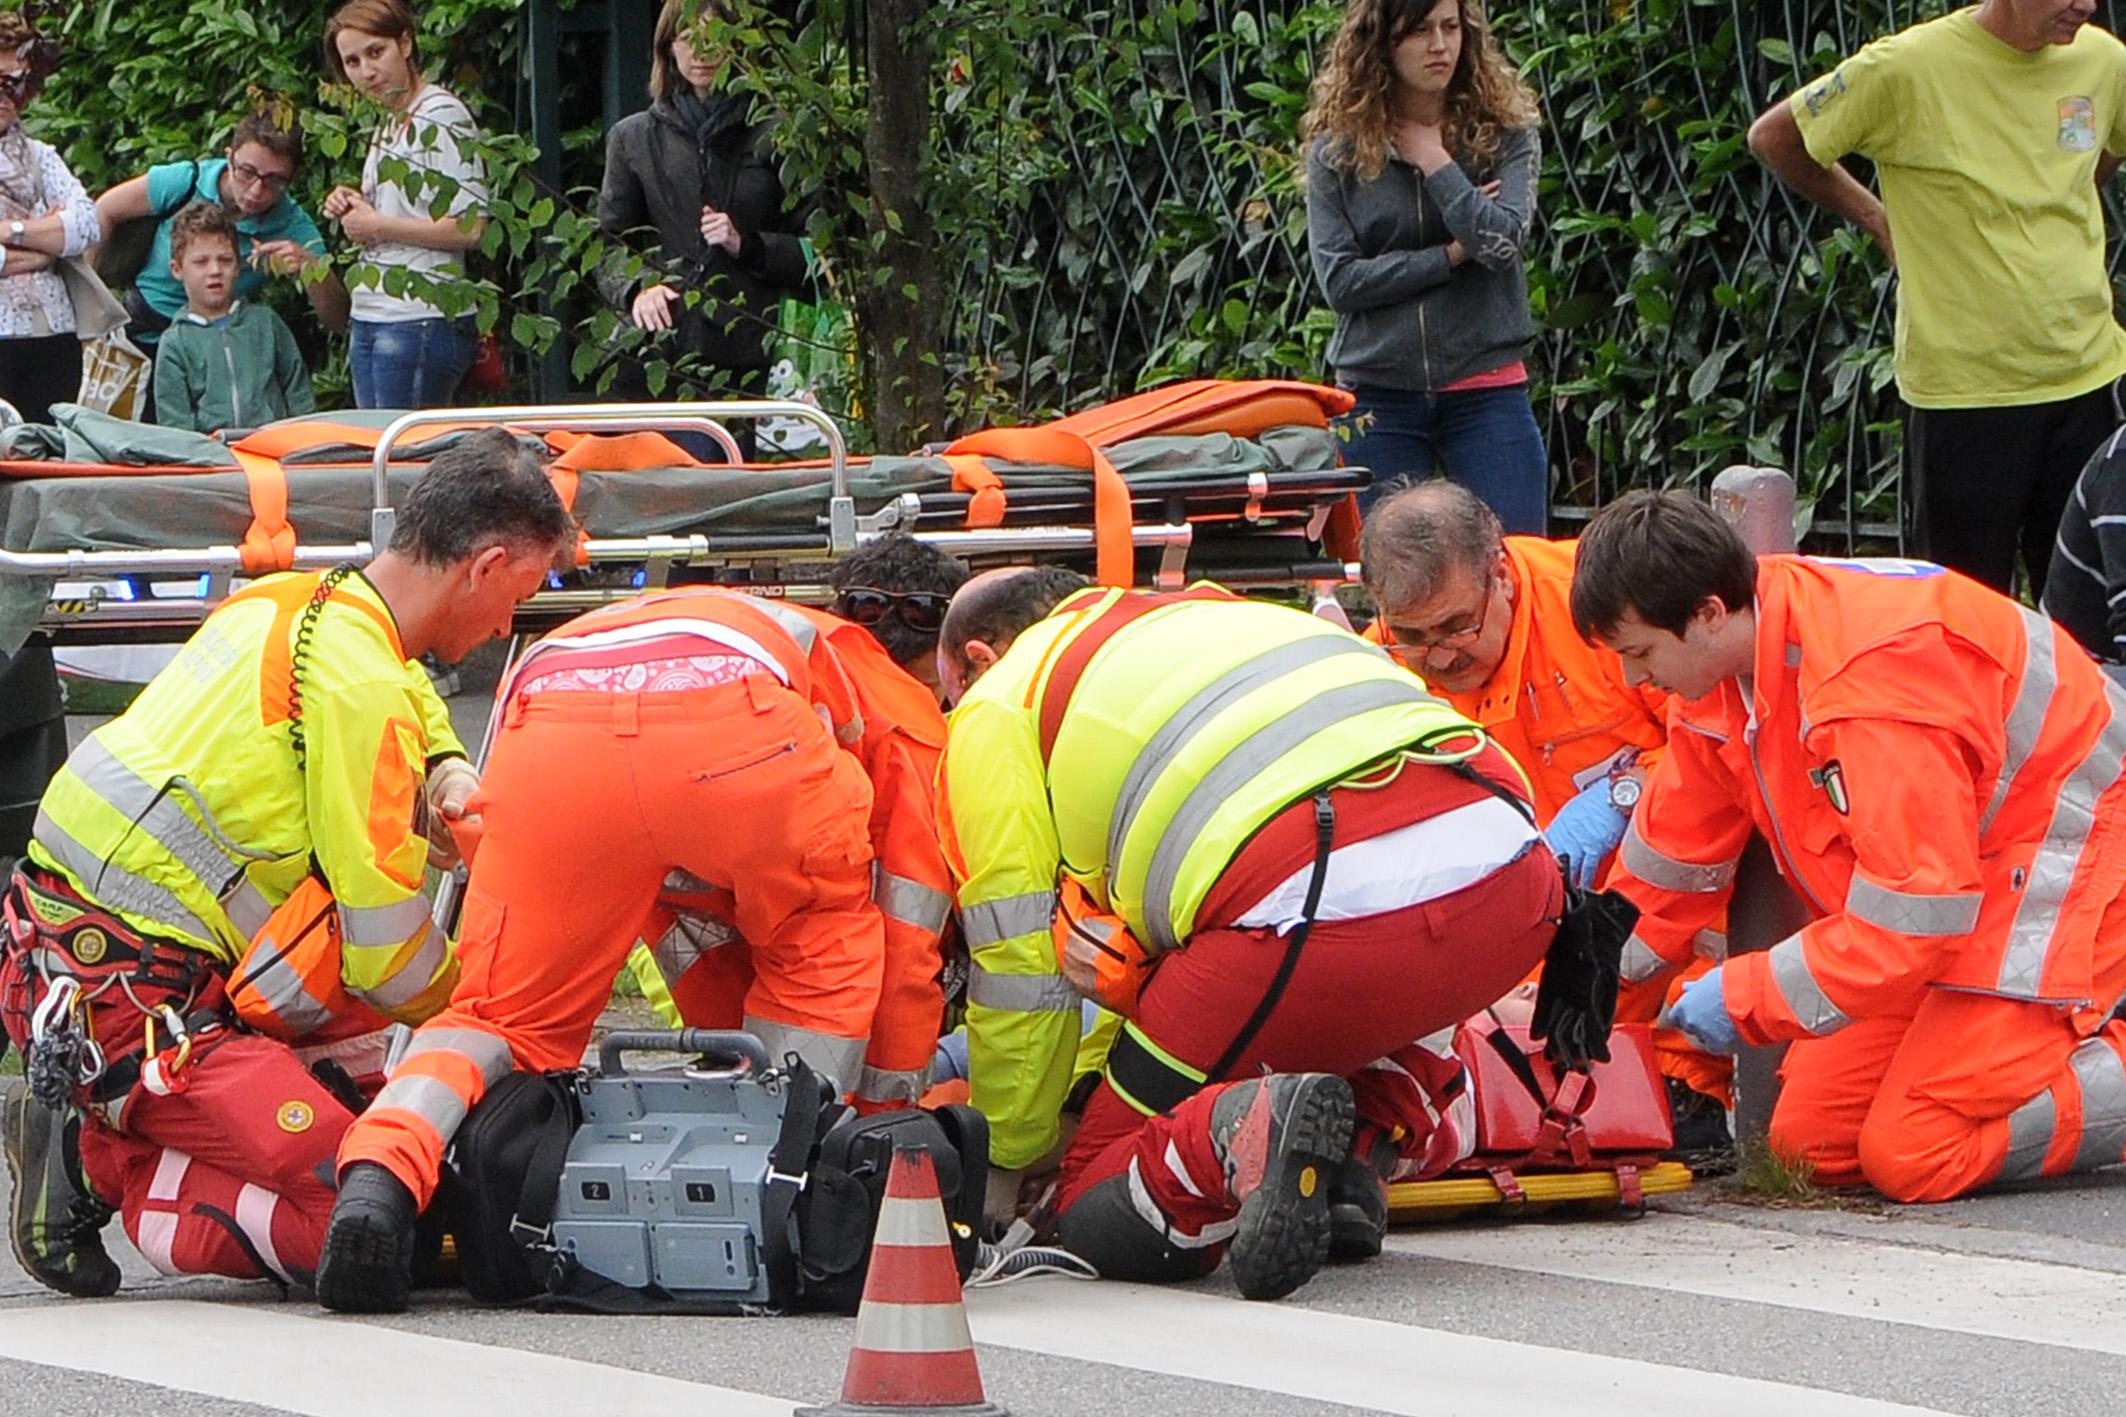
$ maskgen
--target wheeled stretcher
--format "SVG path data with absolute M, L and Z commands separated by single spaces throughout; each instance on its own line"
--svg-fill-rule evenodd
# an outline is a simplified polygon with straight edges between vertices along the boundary
M 980 565 L 1038 558 L 1075 564 L 1105 582 L 1171 586 L 1204 575 L 1243 585 L 1343 583 L 1355 550 L 1355 493 L 1371 482 L 1366 471 L 1341 466 L 1331 417 L 1349 408 L 1348 394 L 1303 383 L 1198 381 L 1149 392 L 1046 425 L 992 430 L 904 457 L 851 457 L 833 420 L 806 404 L 772 402 L 576 405 L 326 415 L 277 423 L 227 443 L 75 413 L 53 430 L 9 430 L 0 462 L 0 650 L 40 629 L 71 642 L 180 638 L 240 581 L 273 571 L 364 559 L 391 535 L 394 508 L 434 454 L 474 428 L 496 425 L 545 441 L 558 487 L 585 531 L 575 568 L 525 605 L 519 627 L 534 630 L 640 587 L 665 584 L 675 570 L 771 593 L 820 597 L 833 563 L 874 538 L 902 529 Z M 805 463 L 739 464 L 731 423 L 772 418 L 805 420 L 821 429 L 830 456 Z M 702 465 L 666 433 L 698 433 L 724 449 L 728 463 Z

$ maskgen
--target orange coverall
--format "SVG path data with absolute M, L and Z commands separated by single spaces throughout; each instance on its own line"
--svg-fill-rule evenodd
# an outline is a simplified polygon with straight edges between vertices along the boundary
M 853 747 L 874 793 L 868 831 L 874 856 L 873 895 L 884 923 L 883 983 L 864 1067 L 852 1086 L 853 1100 L 864 1111 L 916 1103 L 923 1093 L 943 1019 L 941 936 L 951 916 L 953 896 L 936 822 L 933 786 L 945 742 L 946 724 L 934 694 L 900 667 L 867 630 L 823 611 L 779 604 L 774 613 L 802 617 L 828 645 L 853 689 L 863 732 Z M 704 948 L 722 933 L 715 921 L 730 918 L 726 900 L 668 890 L 661 899 L 679 917 L 650 950 L 681 1017 L 691 1026 L 739 1027 L 742 1004 L 754 976 L 751 954 L 744 948 Z
M 1511 626 L 1502 659 L 1488 681 L 1460 694 L 1432 686 L 1451 706 L 1480 724 L 1521 767 L 1531 786 L 1537 821 L 1544 828 L 1582 790 L 1634 756 L 1649 774 L 1665 753 L 1668 695 L 1652 688 L 1630 686 L 1615 653 L 1582 640 L 1570 615 L 1569 594 L 1578 543 L 1511 535 L 1502 541 L 1516 590 Z M 1673 989 L 1711 966 L 1689 960 L 1681 971 L 1642 950 L 1626 957 L 1616 1015 L 1618 1022 L 1653 1022 Z M 1660 1071 L 1730 1106 L 1732 1062 L 1696 1049 L 1681 1033 L 1663 1027 L 1654 1034 Z M 1715 961 L 1725 956 L 1725 935 L 1709 927 L 1696 945 L 1701 961 Z M 1368 632 L 1374 641 L 1398 649 L 1378 619 Z M 1414 651 L 1408 664 L 1422 676 L 1422 661 Z
M 2126 990 L 2125 699 L 2063 630 L 1985 587 L 1922 562 L 1842 562 L 1760 557 L 1753 693 L 1735 679 L 1674 711 L 1669 755 L 1652 779 L 1621 850 L 1620 887 L 1644 910 L 1637 938 L 1663 959 L 1686 960 L 1694 934 L 1723 910 L 1737 859 L 1754 826 L 1816 918 L 1768 952 L 1735 957 L 1722 966 L 1725 1004 L 1746 1041 L 1793 1040 L 1770 1139 L 1833 1184 L 1868 1184 L 1898 1201 L 1945 1200 L 1987 1183 L 2117 1163 L 2126 1151 L 2126 1023 L 2105 1020 Z
M 370 1161 L 386 1166 L 426 1205 L 450 1137 L 487 1088 L 513 1068 L 546 1071 L 577 1067 L 615 973 L 638 938 L 658 938 L 672 917 L 657 901 L 666 888 L 722 894 L 737 934 L 751 943 L 752 977 L 741 1020 L 777 1056 L 790 1050 L 845 1083 L 858 1076 L 881 989 L 883 925 L 871 895 L 870 787 L 850 746 L 862 735 L 853 693 L 832 652 L 782 607 L 708 587 L 649 594 L 581 617 L 533 647 L 500 690 L 505 706 L 481 789 L 471 801 L 484 826 L 467 887 L 460 941 L 461 979 L 448 1007 L 419 1030 L 382 1093 L 345 1136 L 338 1164 Z

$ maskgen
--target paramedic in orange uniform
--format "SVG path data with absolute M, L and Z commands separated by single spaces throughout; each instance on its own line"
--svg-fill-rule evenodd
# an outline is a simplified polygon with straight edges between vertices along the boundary
M 943 1007 L 941 937 L 952 917 L 951 883 L 936 823 L 933 788 L 947 728 L 934 688 L 914 677 L 919 669 L 935 682 L 938 634 L 951 593 L 967 576 L 961 562 L 901 532 L 867 545 L 836 565 L 833 613 L 785 605 L 780 613 L 804 617 L 832 650 L 854 693 L 863 731 L 853 748 L 873 789 L 870 838 L 875 861 L 872 892 L 884 923 L 884 962 L 881 995 L 862 1072 L 848 1082 L 857 1108 L 867 1112 L 913 1103 L 921 1097 L 941 1027 Z M 714 899 L 697 903 L 667 892 L 680 917 L 648 953 L 655 970 L 645 992 L 667 991 L 676 1020 L 697 1026 L 736 1027 L 753 972 L 749 950 L 703 947 L 729 930 L 718 926 Z
M 1572 861 L 1575 880 L 1591 889 L 1608 869 L 1644 782 L 1665 752 L 1667 695 L 1629 682 L 1615 654 L 1587 644 L 1573 627 L 1568 603 L 1576 544 L 1502 534 L 1499 521 L 1482 500 L 1457 483 L 1437 478 L 1376 504 L 1366 519 L 1361 547 L 1365 582 L 1379 613 L 1370 631 L 1456 709 L 1478 722 L 1521 766 L 1533 790 L 1534 808 L 1553 852 Z M 1679 1149 L 1696 1155 L 1727 1145 L 1731 1060 L 1703 1053 L 1671 1029 L 1656 1031 L 1658 1064 L 1669 1079 Z M 1617 1019 L 1650 1023 L 1679 981 L 1709 966 L 1687 961 L 1684 971 L 1636 944 L 1626 950 Z M 1716 960 L 1725 954 L 1725 936 L 1710 926 L 1695 943 L 1696 954 Z
M 1769 951 L 1735 957 L 1685 988 L 1669 1019 L 1713 1050 L 1792 1039 L 1770 1142 L 1832 1184 L 1867 1184 L 1897 1201 L 1944 1201 L 1990 1183 L 2117 1164 L 2126 1150 L 2126 1021 L 2108 1017 L 2126 990 L 2125 699 L 2064 630 L 1993 591 L 1929 563 L 1755 556 L 1708 507 L 1683 495 L 1635 492 L 1603 511 L 1582 535 L 1571 600 L 1575 624 L 1620 654 L 1630 679 L 1675 695 L 1669 754 L 1651 778 L 1621 850 L 1617 886 L 1641 907 L 1640 938 L 1664 958 L 1687 959 L 1692 936 L 1723 908 L 1737 860 L 1752 829 L 1760 831 L 1815 918 Z
M 653 593 L 579 617 L 529 650 L 499 690 L 504 707 L 475 810 L 485 828 L 468 883 L 459 946 L 464 972 L 449 1007 L 421 1028 L 383 1091 L 339 1148 L 340 1187 L 317 1276 L 320 1301 L 343 1311 L 395 1311 L 406 1305 L 415 1213 L 431 1197 L 449 1138 L 490 1086 L 514 1068 L 548 1072 L 577 1066 L 616 973 L 636 939 L 659 939 L 672 918 L 658 898 L 668 888 L 717 896 L 729 903 L 724 925 L 749 944 L 752 973 L 741 1022 L 778 1057 L 793 1051 L 847 1089 L 859 1077 L 881 991 L 885 931 L 872 897 L 871 788 L 851 747 L 863 736 L 853 689 L 812 622 L 770 602 L 704 587 Z

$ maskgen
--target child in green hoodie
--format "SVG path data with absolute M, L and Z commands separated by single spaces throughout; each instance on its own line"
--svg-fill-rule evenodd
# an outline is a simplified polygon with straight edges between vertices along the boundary
M 227 428 L 251 428 L 316 409 L 309 374 L 290 330 L 273 310 L 233 299 L 238 264 L 236 219 L 224 206 L 197 200 L 181 210 L 171 222 L 171 271 L 184 287 L 189 304 L 159 340 L 153 382 L 157 423 L 207 433 Z

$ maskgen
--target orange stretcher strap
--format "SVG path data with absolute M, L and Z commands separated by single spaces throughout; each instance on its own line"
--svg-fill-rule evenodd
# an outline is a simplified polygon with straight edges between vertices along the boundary
M 974 455 L 947 453 L 942 458 L 953 471 L 952 490 L 972 493 L 964 525 L 971 529 L 986 529 L 1001 526 L 1008 501 L 1008 494 L 1002 481 L 984 458 Z
M 283 421 L 254 431 L 232 445 L 232 450 L 276 458 L 326 447 L 348 445 L 373 451 L 382 437 L 383 429 L 338 423 L 323 419 Z M 438 427 L 424 431 L 429 436 L 448 430 Z
M 629 471 L 656 468 L 690 467 L 702 464 L 668 436 L 650 430 L 618 434 L 590 434 L 572 431 L 556 431 L 545 434 L 547 445 L 558 454 L 554 464 L 579 471 Z
M 1097 579 L 1103 584 L 1126 587 L 1134 584 L 1134 543 L 1132 533 L 1132 510 L 1128 488 L 1110 460 L 1082 435 L 1052 426 L 990 429 L 959 440 L 945 450 L 945 455 L 984 455 L 999 459 L 1048 464 L 1088 471 L 1092 476 L 1094 492 L 1094 523 Z
M 286 473 L 276 459 L 240 448 L 232 448 L 245 478 L 252 519 L 238 546 L 241 563 L 246 574 L 255 575 L 292 568 L 297 542 L 296 533 L 288 518 L 288 489 Z

